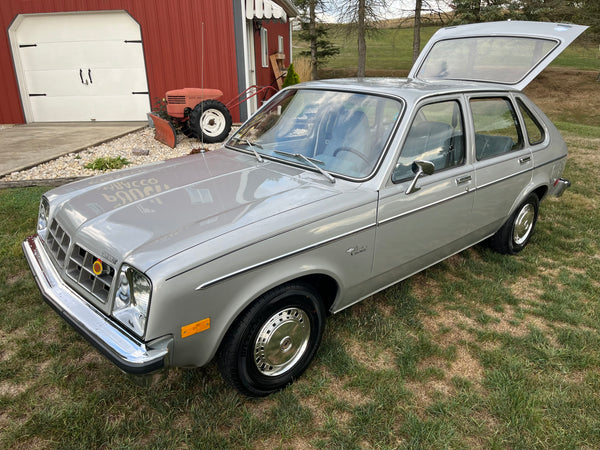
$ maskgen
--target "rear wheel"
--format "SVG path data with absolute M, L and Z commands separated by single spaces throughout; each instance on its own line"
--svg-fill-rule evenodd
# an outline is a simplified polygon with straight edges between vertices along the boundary
M 536 194 L 530 194 L 526 199 L 516 210 L 509 219 L 495 235 L 490 238 L 490 245 L 497 252 L 505 254 L 515 254 L 520 252 L 528 243 L 534 231 L 535 225 L 537 221 L 539 208 L 539 200 Z
M 200 138 L 204 143 L 210 143 L 221 142 L 225 140 L 231 131 L 232 121 L 231 114 L 224 104 L 216 100 L 205 100 L 197 105 L 190 113 L 188 123 L 190 129 L 196 137 Z
M 245 395 L 257 397 L 268 395 L 281 389 L 291 383 L 303 373 L 312 360 L 320 344 L 325 324 L 325 310 L 319 295 L 311 286 L 301 283 L 288 283 L 266 293 L 245 311 L 231 327 L 221 346 L 218 357 L 218 365 L 223 378 Z

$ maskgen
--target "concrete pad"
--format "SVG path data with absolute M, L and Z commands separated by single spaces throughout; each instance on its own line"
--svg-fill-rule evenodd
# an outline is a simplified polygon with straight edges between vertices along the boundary
M 19 125 L 5 128 L 0 126 L 0 177 L 14 172 L 27 169 L 67 154 L 77 152 L 138 130 L 148 125 L 147 122 L 87 122 L 83 123 L 42 123 Z

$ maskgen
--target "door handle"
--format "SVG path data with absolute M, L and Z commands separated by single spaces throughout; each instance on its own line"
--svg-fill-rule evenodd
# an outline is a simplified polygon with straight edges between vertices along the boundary
M 91 74 L 91 69 L 88 68 L 88 77 L 90 84 L 93 84 L 93 82 Z
M 457 185 L 460 185 L 472 181 L 472 179 L 471 175 L 465 175 L 467 176 L 460 177 L 455 180 Z
M 83 69 L 79 69 L 81 70 L 79 71 L 81 83 L 85 85 L 88 85 L 88 80 L 86 80 L 84 81 L 83 73 Z
M 519 164 L 523 165 L 531 161 L 531 156 L 526 156 L 519 159 Z

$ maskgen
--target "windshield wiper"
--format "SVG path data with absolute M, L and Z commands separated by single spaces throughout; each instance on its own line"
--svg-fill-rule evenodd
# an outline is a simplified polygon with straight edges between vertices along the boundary
M 251 150 L 258 161 L 259 162 L 264 162 L 264 160 L 256 150 L 255 147 L 262 148 L 259 144 L 253 143 L 255 144 L 251 143 L 248 139 L 237 138 L 233 138 L 237 141 L 246 143 Z
M 275 149 L 275 153 L 281 154 L 286 156 L 293 157 L 297 159 L 301 159 L 308 163 L 308 164 L 316 169 L 328 179 L 331 183 L 335 183 L 335 178 L 328 172 L 323 169 L 317 165 L 317 163 L 324 164 L 322 161 L 315 159 L 307 157 L 305 155 L 298 153 L 292 153 L 276 150 Z

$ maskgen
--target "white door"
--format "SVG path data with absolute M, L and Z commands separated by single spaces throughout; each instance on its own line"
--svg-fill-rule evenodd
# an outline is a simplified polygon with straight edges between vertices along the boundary
M 140 26 L 126 11 L 100 12 L 40 14 L 18 16 L 9 30 L 19 85 L 27 122 L 98 121 L 130 121 L 145 120 L 150 105 Z

